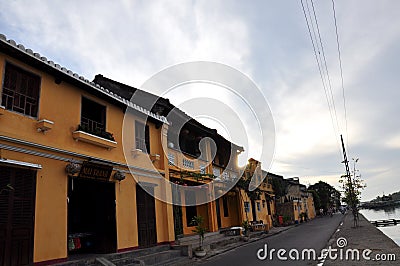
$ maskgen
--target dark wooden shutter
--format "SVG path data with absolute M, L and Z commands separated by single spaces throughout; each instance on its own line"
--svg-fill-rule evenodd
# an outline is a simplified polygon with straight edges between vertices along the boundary
M 35 198 L 36 172 L 28 169 L 12 168 L 0 166 L 0 185 L 3 190 L 0 196 L 0 251 L 1 265 L 28 265 L 33 263 L 33 238 L 34 226 Z M 6 186 L 10 185 L 13 189 Z
M 138 233 L 138 241 L 140 247 L 149 247 L 153 246 L 157 244 L 156 222 L 155 209 L 155 200 L 153 196 L 148 194 L 140 185 L 136 185 L 136 191 L 137 211 Z M 153 188 L 145 188 L 150 190 Z
M 150 154 L 150 142 L 149 127 L 147 124 L 145 127 L 145 142 L 147 153 Z

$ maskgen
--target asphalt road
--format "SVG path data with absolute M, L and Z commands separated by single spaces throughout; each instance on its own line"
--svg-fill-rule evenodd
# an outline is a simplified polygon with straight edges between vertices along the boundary
M 227 265 L 231 266 L 238 265 L 317 265 L 318 260 L 308 260 L 308 252 L 304 252 L 306 260 L 302 260 L 302 254 L 304 249 L 315 249 L 317 259 L 322 249 L 326 248 L 328 241 L 339 225 L 343 218 L 342 214 L 338 213 L 333 215 L 333 217 L 328 216 L 321 218 L 317 218 L 309 222 L 300 224 L 300 225 L 276 235 L 259 240 L 239 247 L 222 254 L 210 258 L 201 265 Z M 287 260 L 278 259 L 278 249 L 285 249 L 285 254 L 281 253 L 282 258 L 287 258 Z M 297 249 L 300 260 L 294 260 L 289 257 L 297 257 L 297 252 L 290 249 Z M 265 255 L 265 247 L 267 251 L 267 256 L 264 260 L 258 259 L 257 252 L 261 258 Z M 272 249 L 275 249 L 271 256 Z

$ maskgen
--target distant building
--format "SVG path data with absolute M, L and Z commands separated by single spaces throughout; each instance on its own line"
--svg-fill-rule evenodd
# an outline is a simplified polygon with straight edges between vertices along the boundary
M 282 198 L 278 204 L 277 202 L 277 214 L 286 217 L 286 218 L 295 222 L 299 222 L 308 219 L 313 219 L 315 216 L 315 208 L 312 193 L 308 193 L 306 186 L 299 183 L 299 177 L 295 177 L 291 178 L 283 179 L 287 186 L 287 193 Z
M 264 224 L 267 227 L 264 229 L 269 230 L 273 225 L 273 217 L 275 213 L 275 207 L 274 194 L 268 173 L 261 168 L 261 162 L 251 158 L 248 162 L 243 173 L 242 180 L 246 186 L 250 185 L 253 191 L 249 191 L 247 187 L 243 187 L 237 186 L 240 194 L 241 200 L 240 204 L 241 206 L 241 217 L 242 221 L 248 221 L 252 223 Z

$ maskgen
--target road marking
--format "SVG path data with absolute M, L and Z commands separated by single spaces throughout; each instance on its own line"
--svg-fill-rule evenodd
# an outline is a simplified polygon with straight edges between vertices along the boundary
M 327 251 L 325 252 L 324 252 L 320 255 L 322 255 L 322 258 L 317 265 L 318 266 L 323 266 L 324 263 L 327 257 L 328 253 Z

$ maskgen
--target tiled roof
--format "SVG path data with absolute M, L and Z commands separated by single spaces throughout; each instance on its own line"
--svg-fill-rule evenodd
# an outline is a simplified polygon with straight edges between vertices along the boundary
M 168 124 L 166 117 L 155 114 L 148 110 L 122 97 L 95 83 L 90 81 L 84 77 L 54 62 L 49 60 L 43 56 L 38 53 L 34 52 L 30 49 L 26 49 L 22 44 L 18 44 L 12 39 L 7 40 L 6 36 L 0 33 L 0 42 L 1 42 L 16 50 L 20 51 L 36 60 L 41 63 L 51 67 L 55 70 L 76 80 L 86 85 L 91 87 L 97 91 L 137 111 L 155 119 L 164 123 Z

